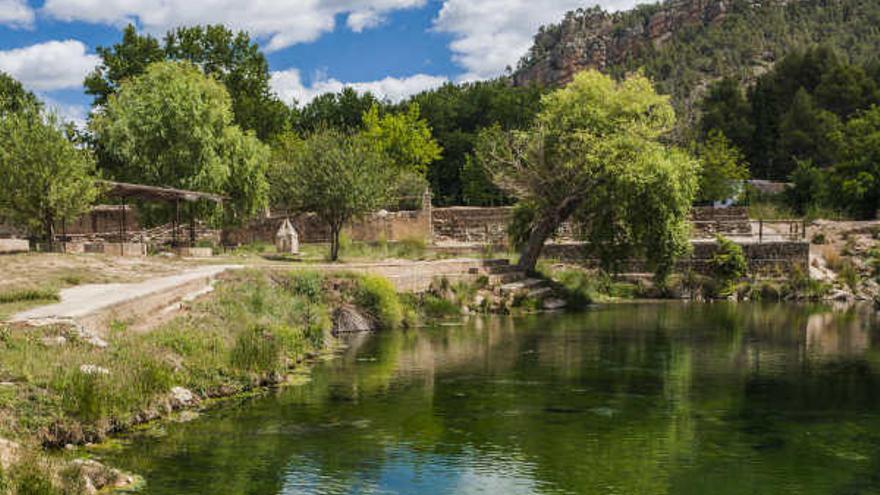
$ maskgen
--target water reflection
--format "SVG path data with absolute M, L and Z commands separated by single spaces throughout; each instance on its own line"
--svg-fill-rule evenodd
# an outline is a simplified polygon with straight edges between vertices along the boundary
M 476 319 L 461 327 L 444 327 L 353 338 L 345 355 L 318 368 L 307 386 L 283 390 L 274 396 L 218 410 L 191 424 L 168 426 L 161 434 L 138 437 L 112 461 L 148 477 L 148 493 L 265 494 L 334 493 L 547 493 L 697 494 L 756 493 L 872 493 L 880 491 L 880 410 L 877 403 L 877 321 L 872 311 L 861 307 L 838 312 L 821 306 L 641 304 L 606 307 L 582 315 Z

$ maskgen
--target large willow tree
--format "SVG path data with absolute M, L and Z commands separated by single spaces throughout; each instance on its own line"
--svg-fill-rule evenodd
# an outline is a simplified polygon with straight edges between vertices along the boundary
M 477 155 L 499 186 L 531 208 L 524 235 L 520 268 L 533 270 L 545 244 L 565 221 L 573 219 L 586 243 L 587 254 L 599 258 L 606 269 L 616 270 L 623 260 L 643 256 L 660 277 L 668 273 L 675 259 L 687 250 L 688 228 L 687 216 L 697 189 L 698 163 L 685 153 L 661 142 L 661 137 L 673 128 L 676 116 L 666 96 L 658 95 L 647 78 L 638 74 L 618 82 L 596 71 L 578 73 L 568 86 L 545 96 L 535 123 L 526 131 L 503 132 L 495 129 L 482 133 Z
M 265 174 L 270 151 L 250 132 L 245 132 L 233 123 L 231 100 L 224 86 L 188 62 L 160 62 L 149 66 L 144 73 L 122 83 L 117 92 L 109 96 L 106 104 L 92 120 L 91 125 L 97 142 L 102 164 L 116 179 L 151 185 L 164 186 L 222 194 L 228 197 L 227 220 L 243 220 L 264 208 L 268 200 L 268 184 Z

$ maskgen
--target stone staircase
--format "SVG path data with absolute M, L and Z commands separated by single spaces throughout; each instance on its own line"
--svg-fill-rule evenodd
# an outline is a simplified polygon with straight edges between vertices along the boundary
M 489 280 L 487 289 L 495 293 L 498 297 L 510 299 L 520 297 L 525 297 L 531 299 L 536 299 L 548 309 L 559 309 L 565 304 L 554 298 L 554 290 L 545 279 L 530 277 L 516 266 L 510 264 L 507 259 L 487 260 L 481 268 L 471 270 L 470 274 L 476 276 L 485 276 Z

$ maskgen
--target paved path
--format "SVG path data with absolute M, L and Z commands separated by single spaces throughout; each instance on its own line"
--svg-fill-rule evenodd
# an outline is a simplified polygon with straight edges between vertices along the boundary
M 73 287 L 61 290 L 59 303 L 35 308 L 14 315 L 10 321 L 17 322 L 44 319 L 73 319 L 90 315 L 126 302 L 174 289 L 199 279 L 212 278 L 230 269 L 240 268 L 240 265 L 207 265 L 187 270 L 175 275 L 150 279 L 137 283 L 92 284 Z

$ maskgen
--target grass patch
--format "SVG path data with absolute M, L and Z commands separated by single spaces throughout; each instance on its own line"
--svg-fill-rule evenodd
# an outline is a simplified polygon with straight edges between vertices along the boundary
M 60 297 L 59 290 L 54 287 L 43 287 L 41 288 L 16 288 L 0 290 L 0 304 L 7 304 L 19 302 L 34 301 L 59 301 Z
M 0 397 L 0 437 L 24 439 L 39 438 L 46 446 L 102 440 L 108 430 L 134 423 L 148 411 L 162 411 L 170 388 L 181 385 L 204 397 L 246 390 L 272 379 L 272 375 L 322 348 L 330 329 L 323 296 L 303 292 L 304 278 L 292 277 L 297 282 L 292 286 L 281 285 L 262 272 L 242 271 L 231 275 L 217 286 L 214 297 L 196 304 L 190 313 L 146 334 L 128 332 L 121 328 L 109 333 L 107 349 L 96 348 L 77 340 L 63 328 L 47 327 L 13 331 L 0 329 L 0 380 L 17 383 L 11 393 Z M 60 336 L 68 340 L 62 345 L 46 344 Z

